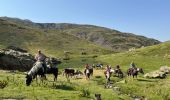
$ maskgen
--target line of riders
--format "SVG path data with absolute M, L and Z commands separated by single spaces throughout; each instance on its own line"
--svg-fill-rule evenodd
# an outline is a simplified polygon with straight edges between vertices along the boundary
M 39 49 L 38 52 L 35 57 L 36 61 L 36 62 L 32 68 L 27 74 L 26 79 L 26 84 L 29 85 L 30 85 L 33 79 L 36 78 L 37 80 L 37 75 L 41 76 L 39 77 L 44 77 L 46 80 L 46 74 L 48 73 L 52 73 L 54 76 L 54 81 L 57 80 L 58 72 L 57 64 L 58 64 L 54 58 L 48 59 L 47 58 Z M 123 72 L 121 70 L 119 65 L 116 66 L 115 69 L 113 69 L 110 67 L 112 66 L 106 65 L 106 70 L 105 68 L 104 74 L 106 78 L 107 82 L 111 82 L 110 81 L 111 74 L 118 74 L 116 75 L 120 78 L 123 78 Z M 133 61 L 130 65 L 130 67 L 127 71 L 127 75 L 130 76 L 134 76 L 132 77 L 136 76 L 137 77 L 138 72 L 141 72 L 143 75 L 144 73 L 142 68 L 137 68 L 135 64 L 134 63 Z M 84 73 L 86 77 L 86 79 L 90 79 L 90 76 L 94 75 L 93 74 L 93 68 L 96 67 L 102 68 L 103 66 L 103 64 L 98 64 L 95 66 L 94 64 L 91 66 L 87 64 L 86 63 Z M 71 76 L 75 74 L 76 73 L 78 73 L 83 74 L 79 71 L 76 71 L 75 73 L 74 69 L 71 69 L 67 68 L 64 70 L 64 74 L 65 72 L 67 79 L 69 76 L 70 75 Z

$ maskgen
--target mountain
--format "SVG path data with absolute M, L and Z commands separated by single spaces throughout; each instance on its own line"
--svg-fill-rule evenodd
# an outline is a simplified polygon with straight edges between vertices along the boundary
M 92 53 L 97 53 L 101 52 L 106 53 L 111 52 L 109 51 L 118 52 L 125 51 L 133 47 L 138 48 L 144 46 L 148 46 L 158 44 L 160 43 L 160 41 L 142 36 L 135 35 L 131 33 L 125 33 L 115 30 L 107 28 L 91 25 L 81 25 L 77 24 L 61 23 L 35 23 L 29 20 L 24 20 L 16 18 L 2 17 L 0 17 L 0 47 L 13 45 L 26 48 L 35 53 L 35 49 L 39 48 L 51 53 L 51 51 L 53 55 L 55 51 L 66 51 L 68 50 L 73 52 L 73 51 L 77 53 L 78 52 L 84 51 L 94 54 Z

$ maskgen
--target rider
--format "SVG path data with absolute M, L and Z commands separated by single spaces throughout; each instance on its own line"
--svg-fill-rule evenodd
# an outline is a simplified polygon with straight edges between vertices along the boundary
M 90 66 L 87 64 L 86 63 L 85 68 L 86 79 L 89 79 L 90 77 L 90 70 L 89 72 Z
M 132 61 L 130 65 L 130 66 L 132 69 L 136 68 L 136 66 L 134 62 Z
M 104 73 L 106 78 L 106 85 L 110 85 L 110 81 L 111 71 L 111 67 L 108 66 L 110 65 L 106 65 L 106 68 Z
M 106 65 L 106 67 L 105 74 L 110 76 L 111 67 L 108 66 L 110 65 Z M 110 77 L 109 80 L 110 82 Z
M 120 70 L 120 66 L 118 64 L 116 67 L 117 72 L 118 71 Z
M 38 52 L 35 57 L 36 61 L 38 61 L 42 62 L 42 65 L 44 69 L 44 73 L 46 73 L 46 68 L 47 68 L 45 60 L 47 58 L 42 52 L 41 54 L 41 50 L 38 50 Z

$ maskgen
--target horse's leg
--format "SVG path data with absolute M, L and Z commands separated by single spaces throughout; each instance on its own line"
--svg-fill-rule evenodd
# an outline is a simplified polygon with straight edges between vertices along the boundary
M 67 73 L 65 74 L 66 78 L 68 78 L 68 74 Z
M 123 72 L 121 75 L 122 75 L 121 78 L 125 77 L 124 76 Z
M 54 81 L 57 81 L 58 73 L 55 73 L 54 76 Z
M 134 74 L 132 80 L 134 80 L 135 76 Z
M 118 78 L 121 78 L 120 73 L 118 73 Z
M 128 80 L 130 80 L 130 76 L 131 78 L 130 73 L 128 73 L 127 76 L 128 76 Z
M 90 79 L 90 72 L 88 75 L 88 79 Z
M 38 81 L 37 75 L 35 75 L 35 76 L 36 80 L 36 84 Z

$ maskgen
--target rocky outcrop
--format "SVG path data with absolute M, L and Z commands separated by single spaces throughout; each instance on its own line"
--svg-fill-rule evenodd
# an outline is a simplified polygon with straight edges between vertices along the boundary
M 165 78 L 167 73 L 168 75 L 170 72 L 170 67 L 166 66 L 162 66 L 160 69 L 152 72 L 148 73 L 145 74 L 144 77 L 149 78 Z
M 5 48 L 7 49 L 0 50 L 0 69 L 9 70 L 14 70 L 25 71 L 30 70 L 32 66 L 35 61 L 34 62 L 34 57 L 25 50 L 15 47 L 9 46 L 11 47 Z
M 166 77 L 166 73 L 164 72 L 162 72 L 159 70 L 155 71 L 149 73 L 147 73 L 143 76 L 146 78 L 165 78 Z
M 162 66 L 160 69 L 160 71 L 165 73 L 168 74 L 170 73 L 170 67 L 166 66 Z

